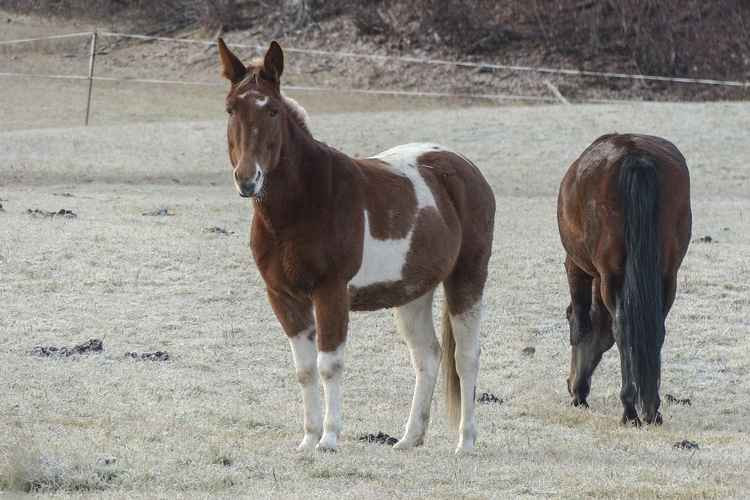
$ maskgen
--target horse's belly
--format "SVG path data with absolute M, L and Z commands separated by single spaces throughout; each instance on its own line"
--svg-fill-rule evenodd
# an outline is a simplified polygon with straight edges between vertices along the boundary
M 366 212 L 362 262 L 357 274 L 349 282 L 350 302 L 352 310 L 374 310 L 401 306 L 419 297 L 439 284 L 448 275 L 454 264 L 458 250 L 458 237 L 450 232 L 435 208 L 430 208 L 420 213 L 415 225 L 404 238 L 380 240 L 371 236 Z

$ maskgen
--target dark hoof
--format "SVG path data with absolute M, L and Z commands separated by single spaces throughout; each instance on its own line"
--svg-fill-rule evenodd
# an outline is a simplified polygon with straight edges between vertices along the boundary
M 633 416 L 628 416 L 630 415 L 624 414 L 621 421 L 623 425 L 628 426 L 636 427 L 637 428 L 642 426 L 642 425 L 641 421 L 637 415 Z
M 589 405 L 585 399 L 574 398 L 571 402 L 571 406 L 587 409 L 589 408 Z
M 663 421 L 662 417 L 660 413 L 661 412 L 656 412 L 656 416 L 650 419 L 648 417 L 646 420 L 647 424 L 654 425 L 662 425 Z

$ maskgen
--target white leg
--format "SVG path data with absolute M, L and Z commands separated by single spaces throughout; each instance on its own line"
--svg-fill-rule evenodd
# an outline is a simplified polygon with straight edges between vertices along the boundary
M 429 424 L 431 405 L 437 378 L 441 354 L 441 348 L 435 335 L 432 314 L 432 305 L 434 289 L 423 296 L 395 310 L 398 329 L 404 337 L 410 350 L 412 364 L 415 370 L 416 380 L 411 408 L 404 435 L 394 448 L 401 449 L 406 449 L 423 444 L 425 434 Z
M 460 379 L 461 399 L 461 414 L 459 428 L 459 438 L 456 452 L 470 451 L 474 447 L 476 436 L 476 428 L 474 412 L 475 408 L 475 391 L 479 365 L 480 346 L 479 339 L 482 305 L 481 300 L 466 311 L 457 315 L 451 315 L 451 320 L 456 346 L 455 358 L 456 362 L 456 370 Z
M 334 352 L 319 352 L 317 360 L 318 370 L 323 381 L 326 408 L 323 429 L 323 435 L 316 448 L 323 451 L 336 451 L 337 441 L 341 428 L 341 382 L 343 371 L 343 365 L 345 344 L 341 344 Z
M 304 407 L 304 437 L 297 449 L 301 450 L 312 449 L 321 437 L 322 431 L 322 418 L 320 392 L 318 381 L 318 373 L 316 367 L 317 350 L 315 338 L 315 328 L 314 324 L 294 337 L 289 338 L 293 354 L 297 377 L 301 388 Z

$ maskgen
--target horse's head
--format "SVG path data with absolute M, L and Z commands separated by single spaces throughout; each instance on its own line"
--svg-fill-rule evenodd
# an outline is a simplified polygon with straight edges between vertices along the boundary
M 266 175 L 278 165 L 283 141 L 285 117 L 288 110 L 280 90 L 280 79 L 284 66 L 282 49 L 276 41 L 272 42 L 263 59 L 246 66 L 234 55 L 220 37 L 218 41 L 219 54 L 223 68 L 223 74 L 232 84 L 226 99 L 226 108 L 228 115 L 228 141 L 229 155 L 233 170 L 235 184 L 242 197 L 261 196 Z

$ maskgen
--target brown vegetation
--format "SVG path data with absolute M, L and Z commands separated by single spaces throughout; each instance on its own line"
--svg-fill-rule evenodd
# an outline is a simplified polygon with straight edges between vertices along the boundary
M 486 0 L 284 0 L 277 2 L 258 0 L 166 0 L 158 2 L 137 0 L 8 0 L 5 7 L 19 12 L 92 18 L 130 24 L 150 33 L 167 33 L 190 27 L 203 27 L 212 35 L 218 31 L 248 30 L 265 37 L 311 36 L 324 43 L 326 39 L 370 44 L 383 47 L 394 54 L 404 52 L 457 57 L 478 56 L 486 60 L 519 61 L 578 68 L 669 76 L 705 77 L 745 81 L 750 80 L 750 2 L 743 0 L 718 0 L 711 2 L 696 0 L 533 0 L 526 2 L 498 2 Z M 747 98 L 747 90 L 702 87 L 680 88 L 651 83 L 648 92 L 682 98 Z M 614 89 L 628 87 L 628 82 L 589 81 L 584 85 Z

